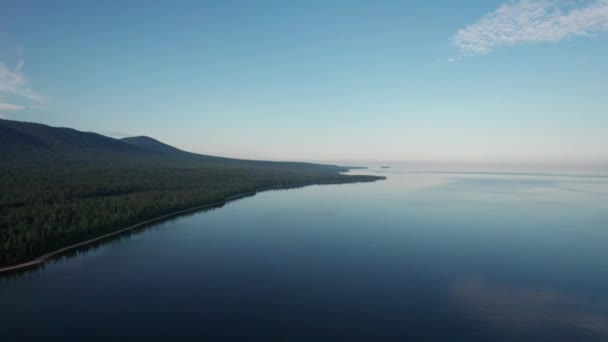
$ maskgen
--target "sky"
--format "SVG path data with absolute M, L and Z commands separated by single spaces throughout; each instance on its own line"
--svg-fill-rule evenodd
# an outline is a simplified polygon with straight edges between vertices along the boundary
M 0 117 L 79 129 L 116 137 L 147 135 L 185 150 L 207 154 L 253 159 L 322 161 L 379 161 L 608 164 L 608 0 L 578 0 L 360 1 L 50 1 L 4 0 L 0 6 Z

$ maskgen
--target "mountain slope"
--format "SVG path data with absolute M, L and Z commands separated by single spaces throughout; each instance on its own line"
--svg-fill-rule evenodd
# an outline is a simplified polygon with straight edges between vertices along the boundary
M 136 137 L 129 137 L 120 139 L 120 141 L 144 150 L 160 154 L 167 155 L 181 155 L 188 154 L 188 152 L 183 151 L 174 147 L 163 143 L 155 139 L 145 136 L 138 136 Z
M 146 136 L 117 139 L 90 132 L 84 132 L 69 128 L 54 127 L 42 124 L 0 119 L 0 156 L 21 160 L 34 159 L 65 159 L 92 162 L 113 159 L 135 158 L 138 160 L 154 158 L 174 157 L 181 158 L 217 159 L 220 157 L 214 157 L 198 155 L 181 150 Z
M 132 159 L 141 162 L 165 162 L 181 160 L 185 160 L 219 164 L 232 167 L 267 167 L 287 169 L 316 168 L 324 167 L 338 172 L 347 170 L 336 166 L 296 162 L 275 162 L 237 159 L 197 154 L 181 150 L 147 136 L 141 136 L 117 139 L 90 132 L 82 132 L 74 129 L 54 127 L 42 124 L 0 119 L 0 158 L 0 166 L 10 160 L 34 160 L 51 159 L 55 161 L 59 159 L 92 163 L 122 162 Z
M 7 149 L 12 149 L 17 148 L 23 151 L 39 150 L 50 151 L 63 151 L 71 153 L 81 151 L 97 151 L 128 152 L 135 153 L 144 151 L 131 145 L 125 143 L 96 133 L 78 131 L 73 129 L 52 127 L 42 124 L 5 120 L 0 119 L 0 147 Z

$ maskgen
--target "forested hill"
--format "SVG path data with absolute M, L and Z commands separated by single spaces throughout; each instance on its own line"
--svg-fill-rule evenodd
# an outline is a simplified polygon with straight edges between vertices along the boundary
M 40 158 L 48 157 L 74 159 L 122 158 L 126 157 L 133 158 L 163 157 L 208 159 L 227 159 L 216 157 L 200 155 L 183 151 L 149 137 L 142 136 L 116 139 L 92 132 L 82 132 L 74 129 L 53 127 L 41 124 L 0 119 L 0 155 L 8 155 L 21 160 L 33 157 Z
M 0 119 L 0 165 L 9 160 L 13 163 L 18 160 L 35 159 L 39 162 L 50 158 L 54 161 L 66 160 L 71 161 L 84 161 L 92 163 L 111 161 L 117 162 L 126 159 L 140 161 L 161 160 L 167 162 L 201 161 L 241 166 L 270 166 L 284 168 L 317 168 L 322 167 L 344 171 L 348 168 L 326 165 L 292 162 L 274 162 L 236 159 L 198 154 L 184 151 L 147 136 L 141 136 L 116 139 L 92 132 L 82 132 L 74 129 L 54 127 L 42 124 Z
M 371 176 L 349 176 L 338 173 L 346 169 L 338 166 L 303 163 L 242 160 L 202 155 L 186 152 L 147 137 L 115 139 L 94 133 L 81 132 L 70 128 L 57 128 L 39 124 L 5 120 L 0 121 L 0 267 L 29 260 L 51 251 L 129 226 L 139 222 L 177 211 L 222 201 L 231 196 L 270 186 L 286 187 L 317 183 L 340 183 L 374 181 L 382 178 Z
M 143 149 L 147 151 L 154 152 L 165 155 L 184 155 L 189 153 L 163 143 L 155 139 L 145 136 L 139 136 L 135 137 L 128 137 L 119 140 L 133 146 Z
M 0 119 L 0 153 L 15 152 L 17 157 L 26 157 L 31 153 L 78 154 L 94 152 L 131 153 L 145 153 L 143 149 L 137 147 L 119 140 L 110 138 L 96 133 L 82 132 L 68 128 L 58 128 L 36 123 L 31 123 Z

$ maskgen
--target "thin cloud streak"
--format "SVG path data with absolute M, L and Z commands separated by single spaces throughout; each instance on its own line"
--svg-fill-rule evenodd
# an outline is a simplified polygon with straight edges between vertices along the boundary
M 14 69 L 10 68 L 4 63 L 0 61 L 0 111 L 17 111 L 25 109 L 27 106 L 12 103 L 7 100 L 9 99 L 18 99 L 32 103 L 37 104 L 45 101 L 45 98 L 32 90 L 28 86 L 28 81 L 23 72 L 24 61 L 20 60 Z M 6 113 L 1 113 L 0 117 L 6 118 Z
M 23 72 L 22 69 L 24 65 L 24 61 L 20 60 L 14 69 L 9 68 L 4 62 L 0 62 L 0 95 L 12 95 L 34 100 L 40 99 L 41 97 L 30 90 L 27 86 L 28 81 Z
M 521 0 L 504 3 L 496 10 L 483 16 L 480 20 L 458 31 L 451 39 L 452 43 L 459 49 L 461 54 L 467 56 L 484 54 L 502 46 L 512 46 L 520 44 L 531 44 L 543 42 L 558 42 L 568 38 L 579 36 L 592 36 L 608 31 L 608 0 L 596 0 L 583 2 L 571 2 L 539 0 L 541 1 Z
M 15 111 L 22 110 L 26 107 L 24 107 L 20 105 L 11 104 L 11 103 L 0 102 L 0 111 Z M 0 112 L 0 119 L 7 119 L 8 117 L 8 115 L 2 112 Z
M 21 110 L 25 108 L 25 107 L 18 105 L 7 103 L 0 102 L 0 110 L 13 111 L 17 110 Z

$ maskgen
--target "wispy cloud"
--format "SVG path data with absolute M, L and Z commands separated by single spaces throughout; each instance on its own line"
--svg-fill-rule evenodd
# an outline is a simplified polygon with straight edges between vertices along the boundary
M 532 44 L 542 42 L 556 42 L 576 36 L 591 36 L 608 31 L 608 0 L 560 1 L 536 0 L 519 0 L 502 4 L 498 9 L 485 15 L 478 21 L 458 31 L 452 38 L 452 43 L 457 46 L 463 55 L 474 55 L 487 53 L 500 46 L 511 46 L 519 44 Z
M 18 105 L 7 103 L 0 102 L 0 110 L 12 111 L 16 110 L 20 110 L 24 109 L 24 107 L 20 105 Z
M 45 98 L 28 87 L 28 81 L 23 72 L 24 61 L 20 60 L 14 68 L 11 68 L 4 63 L 0 61 L 0 111 L 16 111 L 25 109 L 27 105 L 38 105 L 45 100 Z M 26 105 L 12 103 L 15 101 L 28 103 Z M 6 114 L 0 113 L 0 117 L 6 117 Z

